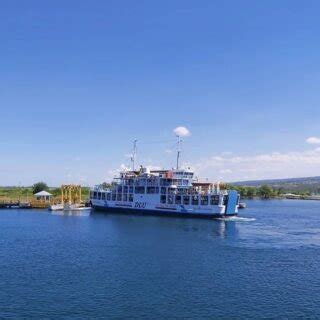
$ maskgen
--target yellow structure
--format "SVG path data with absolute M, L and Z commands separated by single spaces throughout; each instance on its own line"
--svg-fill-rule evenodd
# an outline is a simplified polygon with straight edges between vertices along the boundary
M 52 197 L 52 194 L 49 193 L 45 191 L 40 191 L 42 192 L 37 193 L 34 195 L 34 199 L 31 202 L 32 209 L 33 208 L 46 208 L 50 205 Z
M 81 185 L 76 185 L 70 184 L 68 185 L 62 185 L 61 188 L 61 197 L 54 197 L 50 194 L 46 192 L 42 192 L 34 195 L 34 200 L 33 198 L 30 202 L 32 207 L 35 208 L 47 208 L 52 205 L 58 205 L 59 203 L 63 205 L 75 205 L 73 204 L 80 205 L 82 200 L 81 192 L 82 194 Z
M 69 185 L 62 185 L 61 188 L 61 203 L 72 204 L 77 204 L 81 203 L 81 185 L 75 185 L 71 184 Z

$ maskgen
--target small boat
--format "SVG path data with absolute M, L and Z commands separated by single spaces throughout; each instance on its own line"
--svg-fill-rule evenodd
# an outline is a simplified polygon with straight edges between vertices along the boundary
M 71 209 L 69 210 L 73 211 L 87 211 L 91 210 L 91 207 L 80 207 Z
M 19 208 L 22 209 L 31 209 L 31 203 L 29 202 L 20 202 L 19 204 Z
M 51 211 L 60 211 L 64 210 L 64 205 L 62 204 L 52 204 L 54 205 L 50 205 L 48 209 Z
M 88 207 L 84 207 L 78 204 L 57 204 L 53 205 L 50 205 L 49 210 L 52 211 L 78 211 L 89 210 L 92 208 Z
M 247 203 L 241 202 L 239 204 L 239 209 L 245 209 L 247 205 L 245 204 Z
M 63 211 L 64 210 L 65 211 L 78 211 L 91 210 L 91 208 L 89 207 L 85 207 L 79 204 L 66 204 L 65 203 Z

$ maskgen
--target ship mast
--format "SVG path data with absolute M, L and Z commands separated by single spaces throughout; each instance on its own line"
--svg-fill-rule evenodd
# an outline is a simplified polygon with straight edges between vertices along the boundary
M 182 141 L 180 136 L 177 136 L 178 139 L 177 144 L 177 155 L 176 170 L 179 170 L 179 165 L 181 153 L 181 145 Z
M 137 153 L 137 141 L 139 140 L 135 139 L 133 143 L 133 150 L 131 158 L 132 168 L 133 171 L 135 171 L 135 165 Z

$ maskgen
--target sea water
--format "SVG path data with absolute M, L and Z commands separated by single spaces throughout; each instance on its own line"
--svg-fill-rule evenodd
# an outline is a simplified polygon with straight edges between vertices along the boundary
M 241 210 L 239 217 L 213 220 L 155 217 L 94 213 L 82 215 L 57 215 L 45 210 L 26 210 L 8 209 L 0 210 L 0 318 L 35 319 L 182 319 L 262 319 L 320 319 L 320 201 L 279 200 L 259 201 L 247 201 L 247 209 Z

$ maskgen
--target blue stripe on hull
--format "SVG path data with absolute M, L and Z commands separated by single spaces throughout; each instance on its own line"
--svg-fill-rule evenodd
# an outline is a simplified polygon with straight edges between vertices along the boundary
M 227 215 L 215 214 L 195 214 L 180 212 L 167 211 L 149 210 L 143 210 L 123 208 L 117 207 L 118 208 L 112 207 L 93 206 L 94 209 L 98 211 L 102 211 L 112 213 L 121 214 L 132 215 L 130 214 L 141 215 L 153 215 L 158 216 L 175 217 L 194 218 L 198 218 L 211 219 L 224 217 Z M 226 216 L 230 216 L 233 214 L 229 214 Z M 236 215 L 238 214 L 234 214 L 232 215 Z

